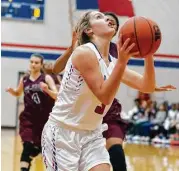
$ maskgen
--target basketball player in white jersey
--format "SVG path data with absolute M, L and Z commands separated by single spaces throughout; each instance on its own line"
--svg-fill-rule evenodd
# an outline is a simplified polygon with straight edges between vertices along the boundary
M 102 120 L 105 114 L 108 110 L 115 96 L 120 84 L 125 68 L 130 57 L 137 54 L 139 52 L 130 53 L 131 49 L 136 45 L 133 43 L 129 45 L 130 38 L 126 40 L 122 46 L 121 41 L 121 35 L 118 44 L 118 51 L 120 58 L 115 62 L 115 66 L 108 55 L 110 42 L 116 30 L 103 13 L 93 11 L 85 14 L 78 23 L 77 32 L 81 46 L 77 47 L 69 59 L 66 67 L 64 76 L 57 100 L 47 123 L 44 128 L 42 136 L 42 154 L 48 171 L 54 170 L 63 171 L 110 171 L 110 166 L 109 155 L 105 147 L 105 140 L 102 135 L 102 132 L 106 129 L 106 125 L 102 125 Z M 153 59 L 151 58 L 146 62 L 149 68 L 150 67 L 153 74 L 151 78 L 151 84 L 148 88 L 155 89 L 155 74 L 154 70 Z

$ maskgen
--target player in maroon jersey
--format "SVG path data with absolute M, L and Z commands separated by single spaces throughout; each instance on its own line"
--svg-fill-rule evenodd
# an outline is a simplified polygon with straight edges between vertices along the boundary
M 128 123 L 122 119 L 120 114 L 122 109 L 120 104 L 117 99 L 114 99 L 110 109 L 109 110 L 103 120 L 103 122 L 108 124 L 108 130 L 103 133 L 105 134 L 103 134 L 106 139 L 107 143 L 107 147 L 110 157 L 111 163 L 113 167 L 113 171 L 125 171 L 127 170 L 125 158 L 124 151 L 122 147 L 123 142 L 126 132 L 128 125 Z M 71 45 L 62 56 L 61 56 L 57 59 L 55 64 L 53 70 L 56 74 L 60 72 L 64 69 L 67 62 L 74 49 L 76 48 L 77 44 L 77 36 L 75 32 L 73 32 L 73 37 Z M 119 26 L 119 22 L 117 16 L 112 13 L 108 12 L 104 14 L 109 17 L 109 19 L 116 29 L 116 33 L 117 33 Z M 109 51 L 112 56 L 116 58 L 118 58 L 117 54 L 117 48 L 116 44 L 111 42 Z M 169 91 L 176 88 L 170 85 L 169 86 L 159 87 L 154 90 L 158 91 Z M 129 84 L 131 87 L 135 87 L 134 85 L 130 85 L 134 83 Z
M 23 143 L 23 150 L 21 156 L 21 171 L 30 171 L 30 165 L 32 158 L 38 155 L 41 151 L 41 135 L 44 125 L 48 119 L 50 113 L 54 104 L 57 94 L 57 90 L 54 82 L 51 76 L 43 74 L 41 71 L 43 64 L 43 56 L 39 54 L 33 54 L 30 58 L 30 72 L 20 79 L 19 86 L 15 89 L 11 88 L 7 88 L 6 91 L 10 93 L 11 95 L 16 96 L 20 96 L 24 91 L 24 109 L 20 115 L 19 119 L 20 123 L 19 133 Z

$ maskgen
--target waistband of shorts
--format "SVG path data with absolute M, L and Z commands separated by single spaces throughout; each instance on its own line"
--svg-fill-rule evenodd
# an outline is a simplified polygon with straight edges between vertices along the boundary
M 101 130 L 101 132 L 103 132 L 107 130 L 108 129 L 108 125 L 105 123 L 104 123 L 94 130 L 84 130 L 70 126 L 63 123 L 54 119 L 55 118 L 49 117 L 48 122 L 50 123 L 54 123 L 58 125 L 58 126 L 63 128 L 66 129 L 77 132 L 89 132 L 87 133 L 92 132 L 93 132 Z

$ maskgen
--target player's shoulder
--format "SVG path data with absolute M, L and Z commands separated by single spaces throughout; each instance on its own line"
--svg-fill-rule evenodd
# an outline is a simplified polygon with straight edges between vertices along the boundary
M 89 47 L 84 45 L 82 45 L 76 48 L 72 55 L 72 58 L 71 59 L 74 66 L 77 70 L 79 70 L 83 68 L 93 68 L 98 65 L 97 57 L 96 56 L 93 50 Z
M 27 71 L 21 78 L 22 81 L 25 82 L 29 79 L 30 75 L 29 71 L 28 73 Z
M 29 84 L 29 75 L 28 74 L 24 74 L 20 79 L 19 83 L 24 85 L 24 86 Z
M 84 45 L 78 46 L 73 53 L 72 58 L 73 60 L 77 60 L 78 62 L 81 61 L 89 62 L 93 61 L 93 63 L 96 59 L 96 57 L 94 52 L 88 45 L 87 47 L 85 43 Z
M 84 45 L 79 46 L 75 49 L 74 53 L 80 55 L 80 56 L 89 55 L 94 55 L 94 54 L 90 47 L 88 46 L 86 45 L 88 44 L 84 44 Z
M 45 76 L 45 82 L 49 82 L 49 81 L 53 80 L 53 78 L 51 74 L 47 74 L 43 75 Z

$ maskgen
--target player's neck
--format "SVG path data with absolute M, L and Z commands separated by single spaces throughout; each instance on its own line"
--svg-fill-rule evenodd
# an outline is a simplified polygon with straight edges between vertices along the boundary
M 34 80 L 36 80 L 41 74 L 41 72 L 31 72 L 30 77 L 31 78 Z
M 95 37 L 92 41 L 96 46 L 101 55 L 104 59 L 108 59 L 109 53 L 109 51 L 110 41 L 103 38 L 96 37 L 96 39 Z

